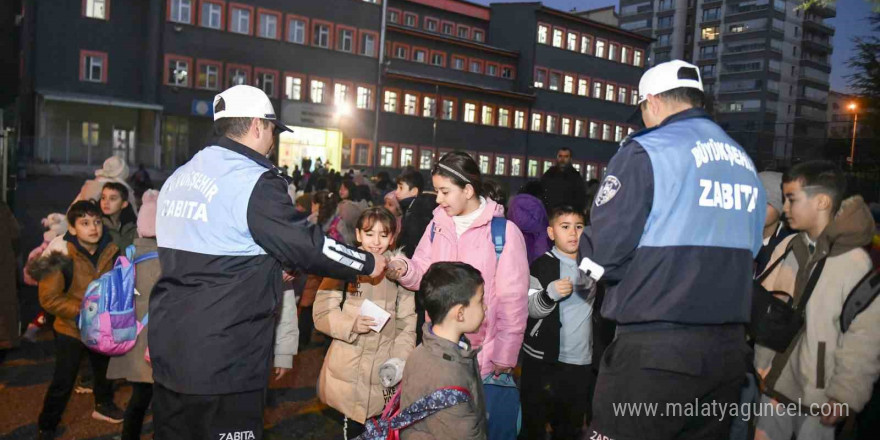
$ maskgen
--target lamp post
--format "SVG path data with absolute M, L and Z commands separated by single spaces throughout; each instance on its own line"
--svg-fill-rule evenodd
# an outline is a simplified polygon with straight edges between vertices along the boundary
M 847 159 L 851 169 L 854 165 L 855 146 L 857 130 L 857 123 L 858 117 L 857 106 L 855 102 L 848 104 L 848 109 L 854 113 L 854 119 L 852 136 L 851 143 L 851 150 L 850 155 Z

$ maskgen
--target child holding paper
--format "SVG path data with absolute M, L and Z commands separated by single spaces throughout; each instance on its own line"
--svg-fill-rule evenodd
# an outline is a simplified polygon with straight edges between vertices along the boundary
M 313 312 L 315 328 L 334 339 L 325 357 L 318 381 L 318 396 L 322 401 L 345 415 L 344 438 L 353 439 L 362 433 L 364 421 L 380 414 L 402 377 L 404 362 L 415 346 L 416 335 L 415 330 L 416 320 L 414 294 L 385 278 L 384 274 L 376 278 L 359 277 L 356 283 L 325 278 L 317 292 Z M 357 220 L 356 237 L 359 249 L 391 257 L 390 248 L 397 232 L 397 221 L 385 207 L 374 207 L 364 211 Z

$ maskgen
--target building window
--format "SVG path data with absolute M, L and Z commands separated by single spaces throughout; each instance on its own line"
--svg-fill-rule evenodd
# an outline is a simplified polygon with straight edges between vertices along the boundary
M 278 73 L 275 71 L 270 71 L 259 69 L 255 69 L 255 77 L 256 81 L 255 86 L 263 90 L 269 98 L 277 98 L 276 92 L 277 88 L 276 88 Z
M 379 165 L 382 167 L 393 167 L 394 163 L 395 147 L 388 145 L 381 145 L 380 148 L 380 161 Z
M 583 54 L 590 54 L 592 51 L 592 39 L 590 36 L 586 35 L 582 35 L 581 38 L 581 43 L 580 52 Z
M 593 80 L 593 98 L 602 99 L 602 93 L 604 89 L 603 86 L 604 86 L 602 82 Z
M 452 68 L 456 70 L 464 70 L 465 66 L 465 58 L 453 55 L 452 58 Z
M 555 164 L 555 162 L 550 160 L 546 160 L 546 158 L 543 162 L 543 173 L 545 173 L 552 168 Z
M 546 84 L 547 80 L 547 69 L 536 68 L 535 72 L 534 87 L 539 88 L 544 88 Z
M 441 26 L 442 33 L 448 35 L 454 35 L 454 24 L 447 22 L 443 22 Z
M 597 40 L 596 43 L 595 51 L 594 53 L 596 57 L 603 58 L 605 57 L 605 41 L 601 40 Z
M 279 39 L 279 28 L 278 24 L 280 20 L 281 14 L 272 12 L 260 11 L 259 14 L 259 36 L 263 38 L 275 39 Z
M 355 29 L 337 26 L 337 50 L 350 53 L 353 53 L 355 48 Z
M 446 55 L 441 52 L 432 51 L 431 58 L 431 64 L 435 66 L 445 67 L 446 63 Z
M 329 49 L 331 45 L 332 25 L 328 23 L 313 21 L 312 34 L 312 45 L 315 46 Z
M 548 38 L 550 29 L 548 25 L 540 24 L 538 26 L 538 31 L 537 42 L 540 44 L 548 44 Z
M 360 31 L 359 44 L 359 54 L 364 56 L 375 57 L 377 54 L 377 43 L 377 34 L 370 32 Z
M 356 107 L 359 109 L 372 109 L 373 107 L 372 101 L 373 89 L 368 87 L 358 86 L 357 89 L 357 98 Z
M 531 130 L 534 131 L 541 131 L 542 121 L 542 116 L 540 113 L 534 112 L 533 114 L 532 112 L 531 125 Z
M 99 124 L 90 122 L 82 122 L 82 142 L 83 146 L 91 146 L 96 147 L 99 142 Z
M 428 53 L 426 49 L 414 49 L 413 52 L 413 56 L 412 61 L 420 63 L 426 63 L 427 61 L 427 53 Z
M 458 25 L 457 26 L 457 34 L 458 38 L 464 39 L 468 39 L 470 35 L 470 28 L 466 26 Z
M 404 114 L 412 116 L 418 116 L 418 96 L 407 92 L 404 96 Z
M 398 92 L 389 90 L 385 90 L 384 94 L 383 105 L 383 110 L 387 112 L 398 113 L 398 100 L 399 96 Z
M 360 141 L 354 140 L 352 148 L 352 165 L 359 165 L 364 166 L 369 165 L 369 160 L 372 143 L 365 141 Z
M 252 33 L 251 29 L 252 7 L 236 6 L 231 6 L 229 31 L 236 33 L 249 35 Z
M 223 10 L 224 8 L 222 3 L 216 3 L 203 0 L 201 4 L 200 26 L 208 28 L 222 30 L 223 24 Z
M 630 104 L 633 105 L 638 105 L 639 103 L 639 97 L 638 90 L 636 89 L 632 89 L 630 96 Z
M 408 60 L 409 56 L 409 47 L 404 45 L 394 44 L 394 57 L 400 59 Z
M 405 13 L 404 14 L 404 25 L 410 27 L 418 27 L 417 22 L 418 24 L 418 17 L 416 14 L 407 12 Z
M 549 90 L 558 91 L 560 88 L 560 84 L 562 79 L 562 75 L 560 73 L 551 71 L 549 75 L 549 87 L 548 85 Z
M 487 63 L 486 66 L 486 75 L 493 76 L 498 76 L 498 65 L 493 63 Z
M 607 84 L 606 87 L 606 92 L 605 99 L 608 101 L 614 101 L 616 97 L 615 90 L 615 85 L 611 84 Z
M 572 75 L 566 75 L 568 74 L 564 75 L 563 92 L 566 93 L 572 94 L 574 93 L 574 89 L 575 77 Z
M 521 130 L 525 129 L 525 111 L 521 110 L 514 110 L 514 128 Z
M 506 108 L 498 108 L 498 127 L 510 127 L 510 110 Z
M 227 64 L 227 70 L 226 74 L 227 78 L 227 88 L 237 85 L 248 85 L 251 69 L 246 66 Z
M 398 166 L 401 168 L 413 165 L 414 157 L 414 148 L 402 147 L 400 149 L 400 161 Z
M 106 10 L 106 4 L 108 0 L 84 0 L 84 9 L 83 14 L 85 17 L 99 19 L 107 19 Z
M 400 12 L 397 10 L 388 9 L 387 12 L 387 21 L 390 23 L 395 24 L 399 24 L 400 20 Z
M 189 87 L 190 83 L 189 78 L 190 78 L 189 73 L 191 65 L 191 58 L 174 56 L 175 55 L 166 55 L 166 69 L 165 84 L 167 85 L 179 87 Z
M 190 24 L 192 23 L 192 4 L 193 0 L 170 0 L 170 20 L 177 23 Z
M 478 42 L 484 42 L 484 34 L 482 30 L 473 29 L 472 33 L 473 39 L 474 40 Z
M 308 20 L 303 18 L 288 17 L 287 37 L 287 41 L 297 44 L 307 44 L 307 36 Z
M 500 175 L 502 176 L 507 175 L 506 162 L 506 157 L 500 156 L 496 156 L 495 161 L 495 175 Z
M 627 88 L 620 86 L 618 92 L 618 102 L 621 103 L 626 104 L 627 102 L 626 97 L 627 99 Z
M 742 24 L 735 24 L 729 26 L 729 31 L 732 33 L 740 33 L 744 32 L 745 28 L 746 27 Z
M 347 84 L 343 83 L 334 83 L 334 105 L 339 106 L 349 103 L 350 92 L 351 86 Z
M 326 102 L 326 98 L 327 84 L 324 80 L 312 79 L 310 83 L 310 98 L 312 103 L 317 103 L 322 104 Z
M 107 83 L 107 54 L 103 52 L 87 51 L 81 51 L 80 56 L 80 80 L 90 82 Z
M 574 136 L 579 137 L 584 137 L 585 135 L 585 124 L 584 120 L 578 119 L 576 119 L 575 122 Z
M 420 152 L 420 156 L 419 169 L 424 170 L 429 170 L 433 167 L 434 155 L 433 150 L 423 148 Z
M 600 137 L 600 126 L 598 123 L 590 121 L 589 126 L 589 137 L 592 139 L 599 139 Z
M 480 170 L 481 174 L 485 175 L 490 173 L 490 156 L 482 154 L 478 155 L 478 156 L 478 163 Z
M 634 51 L 633 61 L 633 65 L 638 67 L 642 67 L 643 65 L 643 51 L 639 50 L 635 50 L 637 51 Z
M 482 105 L 482 115 L 481 120 L 483 125 L 495 125 L 494 117 L 495 115 L 495 107 L 488 105 Z
M 589 81 L 588 79 L 580 78 L 578 81 L 577 95 L 581 96 L 589 96 Z
M 561 48 L 563 47 L 563 38 L 564 33 L 562 29 L 557 28 L 553 28 L 553 37 L 552 44 L 554 47 Z
M 451 99 L 444 98 L 442 101 L 442 108 L 441 119 L 446 120 L 455 120 L 456 116 L 456 101 Z
M 578 34 L 574 32 L 568 32 L 567 35 L 566 45 L 566 49 L 572 51 L 578 51 Z
M 522 160 L 519 158 L 513 157 L 515 158 L 511 158 L 511 176 L 515 176 L 518 177 L 522 175 Z
M 612 129 L 610 124 L 604 123 L 603 122 L 602 140 L 607 141 L 611 141 L 612 139 Z
M 571 136 L 571 118 L 567 117 L 562 117 L 561 120 L 561 128 L 560 133 L 565 136 Z
M 431 96 L 424 96 L 422 100 L 422 116 L 428 118 L 434 118 L 436 115 L 436 99 Z
M 702 28 L 701 33 L 701 40 L 714 40 L 718 39 L 719 33 L 719 28 L 716 26 L 712 27 Z
M 424 19 L 424 26 L 425 30 L 432 32 L 437 32 L 439 26 L 439 22 L 436 18 L 426 17 Z
M 528 162 L 528 168 L 527 173 L 528 177 L 533 178 L 538 177 L 538 161 L 533 159 L 529 159 Z
M 623 140 L 625 134 L 624 133 L 624 127 L 619 125 L 615 127 L 615 136 L 614 138 L 615 142 L 619 142 Z
M 545 120 L 545 132 L 554 134 L 558 133 L 557 124 L 557 116 L 547 114 Z
M 476 123 L 476 104 L 472 103 L 468 103 L 466 102 L 464 106 L 464 122 L 471 123 Z
M 585 179 L 589 180 L 597 178 L 596 177 L 596 166 L 591 164 L 586 164 L 585 167 Z
M 621 48 L 621 53 L 620 62 L 624 63 L 629 64 L 630 51 L 630 47 L 625 46 Z
M 657 28 L 660 29 L 664 29 L 673 27 L 674 21 L 674 17 L 672 16 L 668 16 L 664 17 L 659 17 L 657 21 Z
M 212 90 L 220 90 L 221 80 L 220 74 L 221 70 L 221 63 L 212 61 L 202 60 L 198 60 L 197 63 L 198 68 L 197 87 L 201 89 Z
M 471 59 L 469 65 L 469 71 L 473 73 L 483 74 L 483 61 L 479 60 L 475 60 Z
M 294 76 L 289 74 L 285 76 L 285 97 L 290 100 L 298 101 L 302 100 L 302 90 L 304 81 L 304 77 L 300 76 Z
M 509 66 L 502 66 L 501 71 L 501 77 L 507 79 L 512 79 L 514 76 L 514 71 L 513 67 Z

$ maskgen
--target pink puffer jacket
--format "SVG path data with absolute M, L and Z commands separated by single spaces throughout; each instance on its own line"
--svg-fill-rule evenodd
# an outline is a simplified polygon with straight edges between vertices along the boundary
M 432 263 L 448 261 L 466 262 L 479 270 L 485 282 L 484 301 L 487 307 L 486 317 L 478 333 L 466 335 L 475 347 L 482 346 L 478 359 L 483 378 L 494 370 L 494 365 L 514 368 L 522 344 L 528 312 L 529 268 L 523 235 L 513 222 L 507 221 L 505 243 L 501 256 L 497 260 L 491 236 L 491 217 L 503 217 L 503 207 L 487 198 L 485 210 L 459 238 L 456 234 L 453 219 L 440 207 L 434 210 L 434 219 L 426 229 L 411 260 L 403 258 L 408 263 L 408 271 L 400 280 L 401 285 L 411 290 L 418 290 L 422 277 Z M 432 224 L 435 225 L 433 243 L 431 239 Z

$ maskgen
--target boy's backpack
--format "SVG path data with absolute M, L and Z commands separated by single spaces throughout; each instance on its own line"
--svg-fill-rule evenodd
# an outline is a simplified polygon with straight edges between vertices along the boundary
M 840 318 L 840 323 L 841 331 L 845 333 L 858 314 L 868 308 L 880 293 L 880 270 L 872 270 L 857 284 L 845 301 L 842 310 Z
M 134 305 L 135 275 L 135 265 L 158 257 L 157 252 L 149 252 L 131 261 L 136 248 L 132 245 L 125 250 L 126 255 L 118 258 L 113 268 L 89 284 L 83 297 L 78 323 L 82 342 L 93 351 L 110 356 L 122 355 L 132 349 L 140 332 L 147 323 L 148 315 L 144 316 L 142 323 L 137 320 Z
M 507 220 L 503 217 L 493 217 L 491 221 L 491 230 L 492 240 L 495 247 L 496 260 L 500 259 L 506 239 L 506 224 Z M 430 242 L 433 243 L 435 234 L 436 224 L 432 221 L 431 225 Z
M 359 440 L 400 440 L 400 431 L 425 418 L 441 410 L 469 401 L 471 397 L 470 392 L 465 388 L 454 386 L 438 388 L 432 393 L 417 400 L 411 405 L 405 409 L 401 410 L 400 405 L 400 386 L 386 406 L 379 418 L 369 420 L 364 424 L 365 432 L 356 438 Z

